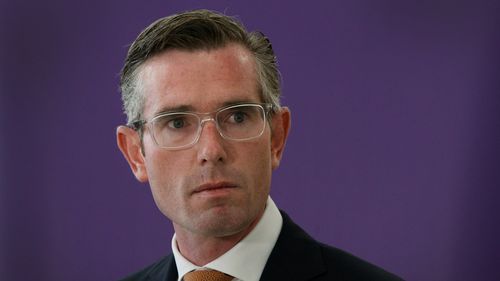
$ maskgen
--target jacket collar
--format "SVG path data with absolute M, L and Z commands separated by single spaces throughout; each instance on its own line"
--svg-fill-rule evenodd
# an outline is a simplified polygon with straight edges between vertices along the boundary
M 174 257 L 170 254 L 164 258 L 154 267 L 150 270 L 145 280 L 150 281 L 161 281 L 165 280 L 170 281 L 176 281 L 178 275 Z
M 281 232 L 268 260 L 260 279 L 262 281 L 289 280 L 308 280 L 327 271 L 323 258 L 320 246 L 316 241 L 290 219 L 290 218 L 285 212 L 281 211 L 283 219 L 283 224 Z M 153 281 L 162 280 L 175 281 L 178 277 L 177 268 L 172 254 L 166 257 L 149 271 L 147 280 Z M 307 261 L 307 263 L 300 262 Z
M 281 211 L 283 219 L 283 226 L 280 235 L 264 269 L 263 273 L 260 280 L 266 281 L 277 280 L 308 280 L 327 271 L 319 244 L 303 230 L 291 220 L 287 214 Z M 301 261 L 307 261 L 307 263 L 299 262 Z

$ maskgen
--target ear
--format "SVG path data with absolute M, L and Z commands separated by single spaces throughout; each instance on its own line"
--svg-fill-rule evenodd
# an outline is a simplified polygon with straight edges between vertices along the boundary
M 132 171 L 138 181 L 143 182 L 148 182 L 148 177 L 147 172 L 145 164 L 145 159 L 143 154 L 142 149 L 140 137 L 136 131 L 126 126 L 119 126 L 116 131 L 117 139 L 117 144 L 123 155 L 129 164 Z
M 272 168 L 274 170 L 279 166 L 283 153 L 286 141 L 288 136 L 291 123 L 291 115 L 290 111 L 287 107 L 283 107 L 276 113 L 275 113 L 271 120 L 272 128 L 271 146 Z

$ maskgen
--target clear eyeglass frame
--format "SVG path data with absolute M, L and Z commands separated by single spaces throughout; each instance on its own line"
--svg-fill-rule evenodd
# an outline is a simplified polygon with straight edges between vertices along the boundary
M 167 150 L 177 150 L 186 149 L 195 145 L 199 141 L 204 123 L 209 121 L 213 121 L 220 136 L 226 140 L 237 141 L 246 141 L 258 138 L 262 135 L 265 130 L 266 124 L 268 122 L 269 114 L 275 111 L 276 107 L 269 103 L 245 103 L 241 104 L 238 104 L 222 107 L 213 112 L 203 113 L 189 111 L 177 112 L 170 112 L 161 114 L 154 117 L 149 120 L 138 120 L 130 123 L 129 126 L 136 131 L 138 131 L 142 139 L 142 129 L 147 127 L 150 131 L 155 144 L 160 147 Z M 154 126 L 155 122 L 160 119 L 177 115 L 186 115 L 198 118 L 197 119 L 197 128 L 190 142 L 189 141 L 184 144 L 175 146 L 168 146 L 160 144 L 157 140 L 156 132 Z M 230 137 L 224 133 L 219 123 L 218 116 L 223 113 L 240 108 L 246 108 L 251 107 L 258 109 L 261 116 L 262 125 L 257 134 L 250 135 L 244 138 L 238 138 Z

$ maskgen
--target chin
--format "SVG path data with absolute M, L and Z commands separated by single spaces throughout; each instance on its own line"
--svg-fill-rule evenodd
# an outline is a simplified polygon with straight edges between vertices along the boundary
M 232 236 L 245 231 L 252 223 L 256 218 L 243 209 L 235 210 L 229 210 L 225 208 L 218 208 L 218 207 L 205 212 L 209 212 L 201 216 L 199 223 L 196 228 L 202 233 L 207 236 L 220 237 Z

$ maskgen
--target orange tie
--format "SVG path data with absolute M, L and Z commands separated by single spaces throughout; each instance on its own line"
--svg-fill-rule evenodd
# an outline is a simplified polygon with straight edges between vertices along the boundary
M 197 271 L 192 271 L 184 275 L 183 280 L 186 281 L 229 281 L 233 280 L 233 277 L 222 272 L 221 272 L 214 270 L 199 270 Z

